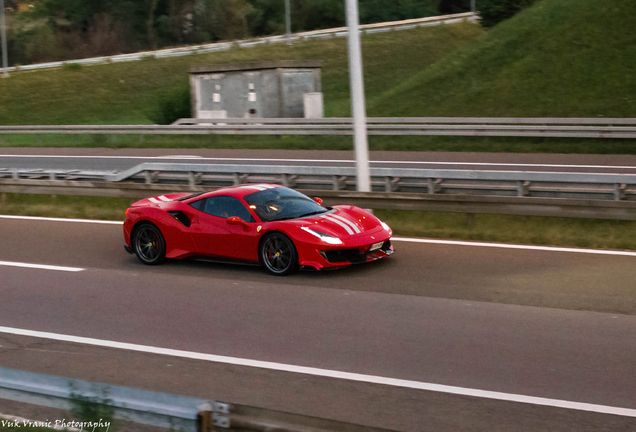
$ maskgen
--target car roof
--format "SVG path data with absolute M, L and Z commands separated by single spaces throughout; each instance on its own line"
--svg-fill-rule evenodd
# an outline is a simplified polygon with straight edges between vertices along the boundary
M 196 197 L 196 199 L 201 199 L 209 197 L 222 195 L 225 196 L 231 196 L 237 198 L 243 198 L 244 196 L 268 189 L 277 188 L 281 188 L 284 186 L 274 184 L 257 183 L 259 184 L 245 184 L 238 186 L 234 186 L 221 188 L 216 190 L 205 193 Z

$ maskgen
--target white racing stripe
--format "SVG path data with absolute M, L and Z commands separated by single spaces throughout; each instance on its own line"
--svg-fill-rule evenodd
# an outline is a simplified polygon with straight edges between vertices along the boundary
M 361 231 L 357 226 L 356 224 L 349 220 L 339 215 L 333 214 L 331 216 L 340 220 L 347 224 L 357 233 L 361 233 Z
M 35 264 L 14 262 L 0 261 L 0 266 L 8 266 L 13 267 L 26 268 L 46 270 L 63 271 L 70 272 L 78 272 L 86 270 L 82 268 L 69 267 L 46 265 Z
M 326 215 L 321 217 L 337 224 L 346 230 L 349 235 L 353 235 L 354 231 L 348 225 L 341 221 L 337 219 L 331 215 Z
M 150 201 L 153 203 L 158 204 L 162 204 L 162 201 L 159 200 L 154 198 L 149 198 L 149 202 Z
M 603 250 L 595 249 L 572 248 L 560 247 L 523 245 L 494 243 L 476 242 L 430 239 L 414 238 L 392 237 L 390 241 L 396 241 L 417 243 L 434 244 L 462 246 L 481 247 L 528 250 L 576 253 L 606 255 L 625 256 L 636 257 L 636 252 L 632 251 Z
M 568 409 L 636 418 L 636 409 L 609 406 L 514 394 L 467 388 L 385 377 L 309 367 L 201 353 L 142 345 L 105 340 L 20 329 L 7 327 L 0 327 L 0 333 L 31 337 L 96 346 L 182 358 L 250 367 L 315 376 L 405 388 L 487 399 Z
M 163 195 L 161 196 L 159 196 L 158 199 L 165 202 L 171 202 L 172 200 L 168 198 Z

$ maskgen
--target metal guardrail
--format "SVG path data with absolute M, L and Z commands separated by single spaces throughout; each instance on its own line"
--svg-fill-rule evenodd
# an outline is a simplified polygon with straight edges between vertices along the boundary
M 127 54 L 80 59 L 0 68 L 0 73 L 9 72 L 47 69 L 61 67 L 67 64 L 89 65 L 130 61 L 137 61 L 149 58 L 162 58 L 202 54 L 228 50 L 234 47 L 247 48 L 263 44 L 284 43 L 291 41 L 318 39 L 334 37 L 346 37 L 348 32 L 346 27 L 336 28 L 296 33 L 292 34 L 289 38 L 285 35 L 281 35 L 243 40 L 232 41 L 150 51 Z M 479 19 L 478 13 L 465 13 L 405 20 L 364 25 L 360 26 L 362 35 L 396 30 L 405 30 L 420 27 L 457 23 L 467 21 L 475 21 Z
M 0 398 L 19 402 L 64 410 L 69 410 L 73 400 L 79 396 L 113 407 L 116 418 L 167 429 L 188 432 L 229 432 L 233 431 L 258 432 L 272 431 L 285 432 L 390 432 L 388 430 L 295 414 L 291 414 L 243 405 L 227 403 L 105 384 L 22 371 L 0 367 Z M 84 420 L 66 418 L 68 422 Z M 53 425 L 56 420 L 49 419 Z
M 531 118 L 527 119 L 507 118 L 369 118 L 367 127 L 368 135 L 403 136 L 473 136 L 603 138 L 632 139 L 636 138 L 636 119 L 619 118 L 611 119 L 585 119 Z M 52 134 L 139 135 L 317 135 L 353 135 L 353 127 L 350 118 L 327 118 L 321 119 L 182 119 L 172 125 L 48 125 L 0 126 L 0 134 Z
M 300 190 L 308 194 L 321 196 L 327 205 L 350 204 L 367 208 L 503 214 L 636 220 L 636 175 L 562 172 L 490 171 L 390 168 L 371 168 L 372 193 L 356 192 L 356 172 L 354 167 L 311 166 L 144 163 L 122 172 L 109 171 L 27 170 L 10 169 L 0 170 L 0 193 L 12 193 L 101 196 L 141 198 L 173 192 L 195 192 L 248 183 L 277 183 Z

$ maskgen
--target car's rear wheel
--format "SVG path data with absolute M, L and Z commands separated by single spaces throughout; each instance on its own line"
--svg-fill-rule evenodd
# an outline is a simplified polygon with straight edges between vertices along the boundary
M 261 243 L 259 254 L 262 265 L 272 274 L 281 276 L 291 274 L 298 270 L 298 255 L 295 247 L 291 239 L 282 233 L 273 233 L 267 235 Z
M 154 265 L 159 264 L 165 259 L 166 249 L 166 245 L 165 240 L 159 228 L 152 224 L 148 223 L 144 223 L 137 228 L 134 233 L 132 242 L 133 250 L 141 262 L 148 265 Z

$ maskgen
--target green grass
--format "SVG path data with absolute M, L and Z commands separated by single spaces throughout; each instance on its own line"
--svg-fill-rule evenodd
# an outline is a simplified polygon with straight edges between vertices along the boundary
M 636 250 L 636 222 L 628 221 L 522 216 L 493 215 L 479 214 L 469 216 L 465 214 L 386 210 L 376 210 L 375 215 L 390 225 L 395 235 L 447 239 L 540 245 L 563 246 L 588 248 Z
M 0 147 L 67 147 L 90 148 L 165 148 L 258 149 L 309 150 L 352 150 L 353 144 L 352 136 L 234 136 L 220 135 L 201 136 L 103 135 L 40 135 L 36 136 L 16 135 L 0 136 Z M 458 137 L 369 136 L 369 148 L 373 151 L 441 151 L 474 152 L 543 153 L 576 154 L 636 154 L 636 147 L 633 140 L 615 139 L 558 139 L 544 138 Z
M 434 238 L 543 245 L 636 250 L 636 222 L 604 220 L 544 217 L 492 215 L 479 215 L 468 216 L 464 214 L 387 210 L 376 210 L 375 214 L 391 226 L 395 235 Z M 0 214 L 51 217 L 80 218 L 106 220 L 124 220 L 125 211 L 135 199 L 61 196 L 6 194 L 4 201 L 0 201 Z
M 299 42 L 290 47 L 283 44 L 275 44 L 253 48 L 235 48 L 225 52 L 161 59 L 156 59 L 72 68 L 13 73 L 11 78 L 0 80 L 0 124 L 147 124 L 160 96 L 188 85 L 188 71 L 194 66 L 265 60 L 321 60 L 323 64 L 322 76 L 326 116 L 346 116 L 350 114 L 347 44 L 346 37 L 333 39 Z M 481 36 L 484 32 L 478 24 L 464 23 L 460 24 L 367 35 L 362 38 L 365 69 L 365 82 L 368 94 L 381 93 L 407 79 L 459 47 Z
M 49 217 L 109 220 L 123 220 L 125 216 L 125 211 L 134 200 L 119 198 L 86 197 L 76 196 L 60 196 L 17 194 L 2 194 L 0 200 L 0 214 L 15 215 Z
M 477 40 L 460 48 L 389 91 L 370 99 L 368 111 L 371 115 L 386 116 L 453 116 L 534 117 L 636 117 L 636 35 L 633 18 L 636 14 L 636 2 L 621 0 L 542 0 L 509 20 L 501 23 Z

